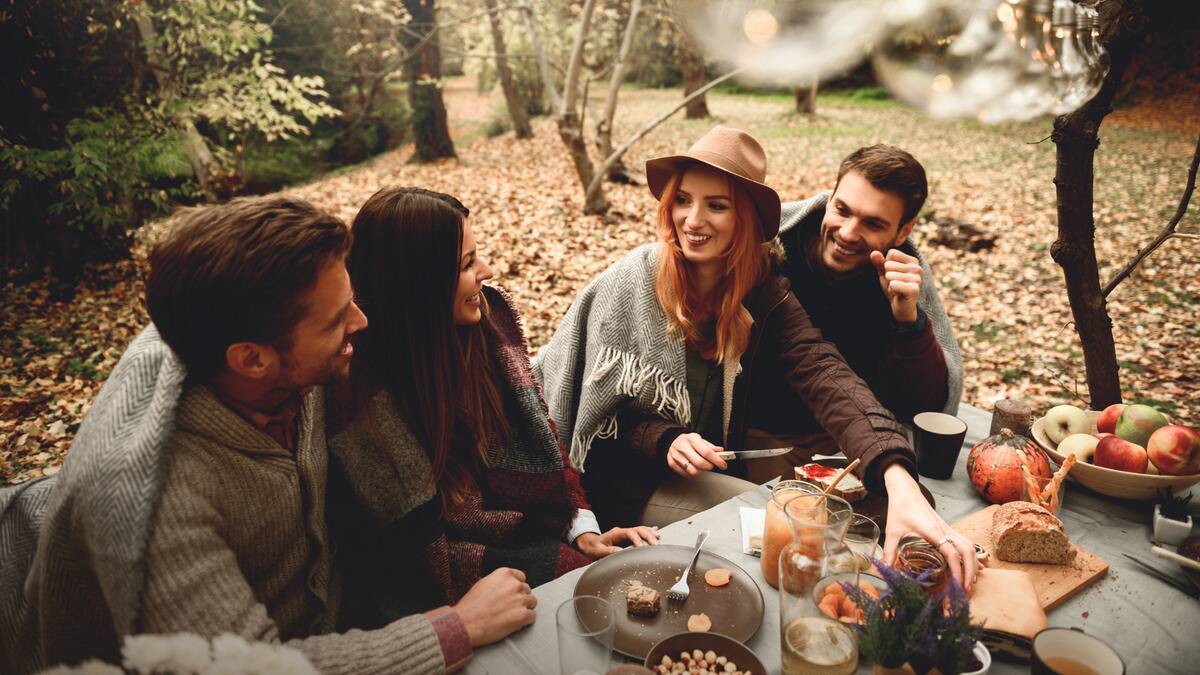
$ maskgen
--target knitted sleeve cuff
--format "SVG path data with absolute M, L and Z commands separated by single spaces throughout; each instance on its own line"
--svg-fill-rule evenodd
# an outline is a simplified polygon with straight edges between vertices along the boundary
M 592 533 L 601 534 L 601 530 L 597 519 L 595 515 L 591 510 L 583 508 L 579 508 L 575 517 L 571 522 L 567 534 L 567 542 L 573 544 L 578 537 L 585 533 Z
M 432 623 L 445 660 L 447 672 L 453 672 L 463 667 L 472 656 L 472 649 L 468 632 L 463 622 L 455 610 L 448 606 L 443 606 L 425 613 Z

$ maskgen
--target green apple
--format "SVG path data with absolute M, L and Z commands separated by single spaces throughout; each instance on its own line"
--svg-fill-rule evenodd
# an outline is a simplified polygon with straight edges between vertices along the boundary
M 1053 407 L 1046 413 L 1044 421 L 1044 431 L 1047 437 L 1056 447 L 1068 436 L 1074 434 L 1092 433 L 1092 424 L 1090 419 L 1084 411 L 1072 405 L 1059 405 Z
M 1145 447 L 1152 433 L 1159 428 L 1165 426 L 1169 423 L 1166 417 L 1150 406 L 1139 404 L 1134 404 L 1126 407 L 1117 421 L 1115 435 L 1138 446 Z
M 1076 433 L 1068 436 L 1059 443 L 1057 447 L 1057 452 L 1062 455 L 1075 454 L 1077 461 L 1084 462 L 1091 462 L 1100 439 L 1090 434 L 1082 433 Z

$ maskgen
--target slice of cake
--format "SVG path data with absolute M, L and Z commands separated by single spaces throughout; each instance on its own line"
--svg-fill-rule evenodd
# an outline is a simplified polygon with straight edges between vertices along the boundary
M 641 616 L 652 616 L 658 613 L 660 606 L 660 593 L 636 580 L 631 582 L 626 596 L 627 610 L 629 614 Z
M 1060 564 L 1070 564 L 1075 559 L 1076 551 L 1065 534 L 1060 520 L 1043 507 L 1028 502 L 1016 501 L 998 506 L 993 515 L 993 527 L 994 555 L 1001 560 L 1011 562 L 1026 562 Z
M 817 484 L 826 489 L 833 481 L 841 470 L 815 463 L 810 463 L 794 468 L 795 475 L 798 480 L 802 480 Z M 865 487 L 861 481 L 850 472 L 836 484 L 838 485 L 830 494 L 840 497 L 848 502 L 853 503 L 864 498 L 867 493 Z

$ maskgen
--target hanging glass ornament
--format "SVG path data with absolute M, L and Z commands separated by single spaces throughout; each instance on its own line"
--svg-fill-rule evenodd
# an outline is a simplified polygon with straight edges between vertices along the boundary
M 993 100 L 1002 96 L 1012 88 L 1019 73 L 1017 49 L 1007 36 L 997 16 L 997 7 L 1007 5 L 996 0 L 934 0 L 914 3 L 898 0 L 887 6 L 884 17 L 888 25 L 888 31 L 876 44 L 872 54 L 872 64 L 879 79 L 897 98 L 914 107 L 936 117 L 973 117 Z
M 696 42 L 707 54 L 736 68 L 744 68 L 746 79 L 787 84 L 809 84 L 822 78 L 845 71 L 862 61 L 866 54 L 865 46 L 878 37 L 885 27 L 879 15 L 890 0 L 689 0 L 680 7 L 684 23 Z
M 1057 99 L 1052 70 L 1057 59 L 1051 42 L 1052 32 L 1052 0 L 1004 0 L 996 6 L 996 14 L 1010 42 L 1018 47 L 1007 54 L 1015 73 L 1010 89 L 980 108 L 978 119 L 986 123 L 996 123 L 1009 120 L 1027 120 L 1048 112 Z
M 1110 69 L 1110 57 L 1100 41 L 1099 12 L 1093 7 L 1080 6 L 1081 14 L 1077 14 L 1077 23 L 1080 42 L 1092 65 L 1092 77 L 1095 81 L 1097 87 L 1101 86 Z
M 1077 12 L 1086 19 L 1086 14 L 1071 0 L 1055 0 L 1053 8 L 1051 47 L 1056 58 L 1051 68 L 1051 74 L 1055 84 L 1056 99 L 1050 111 L 1055 114 L 1063 114 L 1073 111 L 1088 101 L 1098 92 L 1102 80 L 1096 80 L 1094 76 L 1095 69 L 1085 46 L 1080 39 L 1085 33 L 1090 40 L 1090 27 L 1078 29 Z

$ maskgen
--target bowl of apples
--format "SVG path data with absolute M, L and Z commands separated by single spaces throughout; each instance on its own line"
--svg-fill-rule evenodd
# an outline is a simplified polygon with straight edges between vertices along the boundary
M 1167 417 L 1149 406 L 1116 404 L 1101 411 L 1086 411 L 1070 405 L 1055 406 L 1031 425 L 1031 433 L 1051 461 L 1061 465 L 1067 454 L 1075 454 L 1077 461 L 1068 477 L 1099 493 L 1118 498 L 1140 500 L 1154 499 L 1159 491 L 1171 487 L 1177 494 L 1200 482 L 1200 430 L 1171 423 Z

